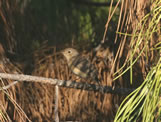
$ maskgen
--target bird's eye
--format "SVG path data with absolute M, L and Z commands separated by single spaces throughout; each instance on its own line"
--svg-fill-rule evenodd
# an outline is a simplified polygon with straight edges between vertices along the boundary
M 69 55 L 71 52 L 71 50 L 68 50 Z

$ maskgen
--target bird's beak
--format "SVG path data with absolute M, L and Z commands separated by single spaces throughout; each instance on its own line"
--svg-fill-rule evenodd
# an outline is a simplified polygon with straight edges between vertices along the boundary
M 61 49 L 60 54 L 63 54 L 64 50 L 62 50 Z
M 62 54 L 59 52 L 57 52 L 52 55 L 54 56 Z
M 61 50 L 59 53 L 62 55 L 64 55 L 64 50 Z

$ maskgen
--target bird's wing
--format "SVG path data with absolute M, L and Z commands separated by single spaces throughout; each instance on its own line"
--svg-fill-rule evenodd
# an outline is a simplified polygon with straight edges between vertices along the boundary
M 71 62 L 72 62 L 69 67 L 70 67 L 73 73 L 81 77 L 85 78 L 89 78 L 89 77 L 93 79 L 94 80 L 96 79 L 97 75 L 98 74 L 96 69 L 94 65 L 89 62 L 85 57 L 81 57 L 79 56 L 74 58 L 73 58 Z

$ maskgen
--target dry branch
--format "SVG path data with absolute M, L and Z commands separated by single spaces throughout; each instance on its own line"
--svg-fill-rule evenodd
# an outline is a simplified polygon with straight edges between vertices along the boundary
M 19 74 L 14 74 L 0 73 L 0 78 L 15 80 L 19 81 L 34 82 L 46 83 L 47 85 L 47 83 L 52 85 L 56 85 L 60 87 L 63 87 L 72 88 L 86 90 L 90 91 L 94 91 L 104 93 L 109 93 L 113 94 L 126 95 L 132 92 L 135 89 L 122 88 L 118 88 L 112 89 L 112 87 L 106 86 L 104 86 L 92 84 L 81 82 L 70 81 L 70 80 L 68 81 L 56 79 L 40 77 L 38 76 L 34 76 Z

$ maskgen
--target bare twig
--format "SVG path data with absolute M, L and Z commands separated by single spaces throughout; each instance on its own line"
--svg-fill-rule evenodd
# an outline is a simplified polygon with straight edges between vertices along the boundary
M 18 81 L 13 81 L 13 82 L 6 86 L 4 86 L 1 88 L 0 89 L 1 90 L 6 90 L 12 86 L 18 83 Z
M 120 1 L 121 0 L 119 0 L 114 8 L 113 13 L 112 11 L 111 15 L 109 15 L 108 19 L 105 26 L 105 30 L 103 38 L 103 43 L 105 41 L 106 35 L 108 28 L 109 23 L 113 16 L 115 12 L 119 5 Z M 112 2 L 110 7 L 112 7 L 112 3 L 113 4 Z
M 94 91 L 104 93 L 110 93 L 114 94 L 125 95 L 130 93 L 135 89 L 122 88 L 118 88 L 112 89 L 112 87 L 106 86 L 104 86 L 92 84 L 81 82 L 70 81 L 70 80 L 68 81 L 56 79 L 40 77 L 38 76 L 34 76 L 19 74 L 14 74 L 0 73 L 0 77 L 6 79 L 10 79 L 19 81 L 34 82 L 38 82 L 48 84 L 54 85 L 58 85 L 60 87 L 64 87 L 78 89 L 86 90 L 90 91 Z
M 58 99 L 59 95 L 59 88 L 56 84 L 55 93 L 55 106 L 54 110 L 55 118 L 55 122 L 59 122 L 58 108 L 58 106 L 59 100 L 58 102 L 59 98 Z

